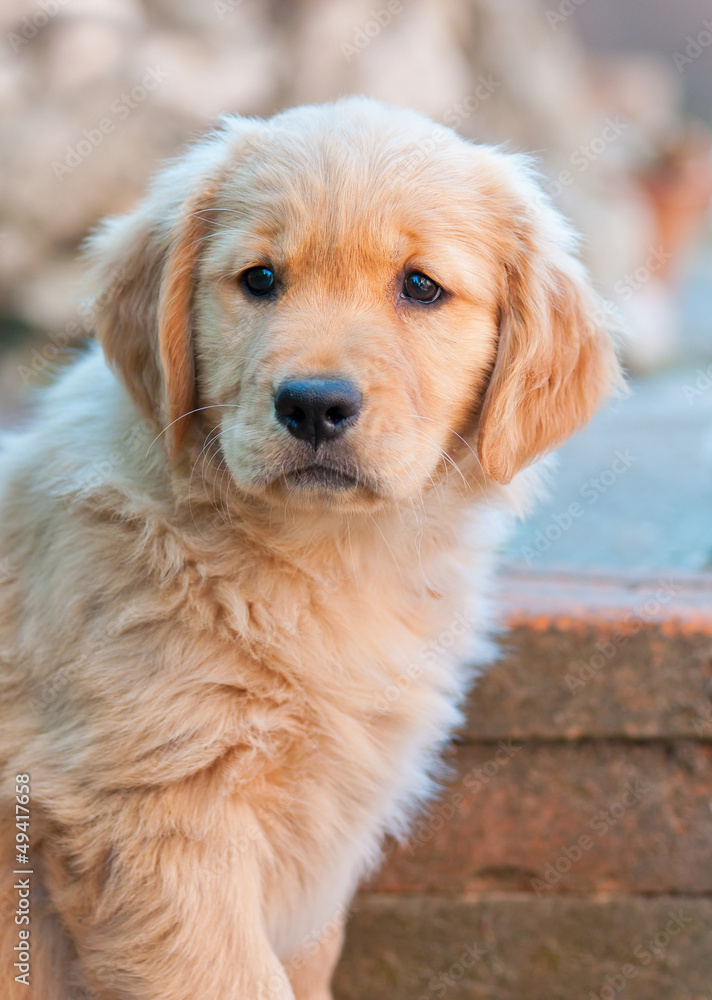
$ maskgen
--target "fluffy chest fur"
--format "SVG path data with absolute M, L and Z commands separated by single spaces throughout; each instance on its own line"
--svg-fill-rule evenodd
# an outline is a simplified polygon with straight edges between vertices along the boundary
M 225 880 L 244 853 L 258 851 L 267 859 L 266 916 L 275 949 L 284 958 L 297 951 L 306 927 L 316 934 L 351 893 L 359 877 L 376 862 L 384 833 L 402 833 L 411 814 L 432 790 L 438 751 L 458 720 L 457 706 L 472 672 L 460 666 L 468 643 L 488 626 L 489 553 L 502 519 L 492 510 L 433 502 L 432 508 L 335 524 L 294 517 L 273 521 L 248 510 L 225 512 L 200 495 L 168 512 L 160 470 L 149 475 L 152 437 L 130 412 L 121 391 L 97 359 L 90 357 L 53 390 L 73 397 L 74 420 L 47 429 L 42 444 L 29 449 L 20 441 L 9 454 L 5 511 L 24 520 L 24 530 L 5 542 L 7 560 L 27 563 L 30 573 L 5 585 L 3 633 L 16 683 L 24 683 L 34 711 L 31 728 L 15 734 L 17 760 L 33 770 L 35 799 L 58 836 L 101 808 L 98 824 L 126 823 L 124 789 L 140 790 L 135 820 L 145 841 L 177 835 L 202 845 L 205 880 Z M 94 448 L 72 448 L 71 435 L 90 420 L 97 431 Z M 105 382 L 101 409 L 86 390 L 90 375 Z M 61 475 L 54 457 L 53 436 L 65 436 Z M 20 625 L 41 611 L 46 628 L 24 632 Z M 143 495 L 128 486 L 140 473 Z M 36 482 L 28 500 L 25 485 L 28 475 Z M 49 765 L 47 744 L 60 748 Z M 51 530 L 41 511 L 52 509 Z

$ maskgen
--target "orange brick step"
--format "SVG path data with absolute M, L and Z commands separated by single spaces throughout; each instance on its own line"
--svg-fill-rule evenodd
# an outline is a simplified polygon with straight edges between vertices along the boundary
M 383 870 L 357 899 L 336 984 L 336 1000 L 379 997 L 502 1000 L 634 1000 L 712 1000 L 712 576 L 663 576 L 653 579 L 559 576 L 511 573 L 502 580 L 509 631 L 502 636 L 503 656 L 477 686 L 468 702 L 466 723 L 449 753 L 451 777 L 439 800 L 416 826 L 410 844 L 390 846 Z M 666 928 L 681 907 L 683 928 L 674 934 Z

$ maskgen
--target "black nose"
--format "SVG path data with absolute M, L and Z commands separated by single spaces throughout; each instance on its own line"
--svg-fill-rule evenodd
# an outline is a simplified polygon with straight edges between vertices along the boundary
M 289 431 L 296 438 L 310 442 L 316 450 L 322 442 L 337 438 L 357 420 L 361 405 L 362 395 L 356 386 L 348 380 L 309 378 L 285 381 L 277 389 L 274 402 L 277 418 Z

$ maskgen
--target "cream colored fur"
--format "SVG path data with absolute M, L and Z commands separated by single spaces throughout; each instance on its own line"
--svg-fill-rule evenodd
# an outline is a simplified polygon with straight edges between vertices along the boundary
M 536 490 L 536 472 L 520 471 L 582 425 L 619 377 L 599 306 L 571 252 L 569 231 L 539 193 L 525 160 L 469 144 L 416 114 L 354 98 L 331 106 L 295 109 L 266 122 L 231 118 L 161 176 L 134 215 L 110 222 L 94 239 L 98 345 L 45 391 L 32 424 L 5 442 L 0 461 L 0 646 L 3 901 L 0 955 L 6 999 L 63 1000 L 84 990 L 101 1000 L 326 999 L 346 912 L 359 879 L 376 865 L 385 833 L 400 834 L 436 786 L 439 751 L 459 719 L 458 706 L 477 664 L 487 659 L 492 558 L 514 509 L 524 509 Z M 352 378 L 362 389 L 365 407 L 333 459 L 359 479 L 352 490 L 292 489 L 288 478 L 303 452 L 272 414 L 273 389 L 283 378 L 311 373 Z M 32 879 L 31 988 L 13 983 L 13 895 L 15 774 L 31 774 Z M 420 268 L 448 293 L 433 307 L 409 303 L 398 294 L 407 268 Z M 251 300 L 237 278 L 244 269 L 267 261 L 281 277 L 276 301 Z

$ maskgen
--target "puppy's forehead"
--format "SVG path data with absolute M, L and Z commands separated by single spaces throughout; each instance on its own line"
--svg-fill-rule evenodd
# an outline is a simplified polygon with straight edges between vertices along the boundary
M 232 229 L 244 253 L 257 259 L 265 255 L 276 263 L 302 259 L 316 264 L 324 256 L 331 262 L 372 256 L 382 261 L 398 260 L 438 243 L 446 247 L 459 240 L 471 240 L 471 226 L 465 223 L 465 213 L 472 208 L 472 191 L 475 166 L 471 147 L 449 130 L 439 129 L 433 139 L 434 125 L 415 115 L 406 117 L 407 129 L 396 113 L 394 121 L 309 122 L 307 128 L 298 120 L 288 121 L 278 128 L 268 127 L 247 134 L 232 152 L 217 201 L 220 226 Z

